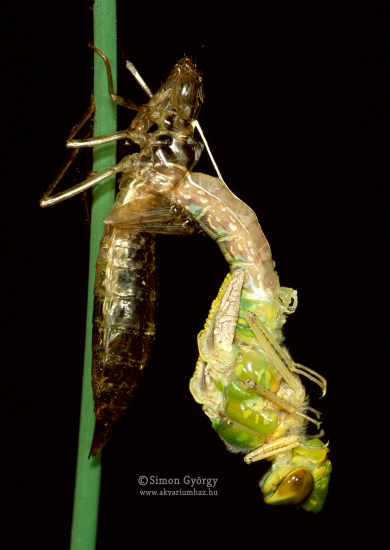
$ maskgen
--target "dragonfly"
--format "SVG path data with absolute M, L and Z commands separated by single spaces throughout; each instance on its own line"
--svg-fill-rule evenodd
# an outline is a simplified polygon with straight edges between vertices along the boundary
M 321 423 L 306 413 L 312 412 L 319 418 L 320 413 L 309 406 L 306 392 L 299 375 L 306 377 L 319 385 L 324 397 L 327 390 L 326 379 L 313 370 L 293 361 L 283 343 L 282 329 L 288 315 L 294 312 L 297 306 L 297 292 L 290 288 L 280 287 L 269 245 L 253 211 L 232 193 L 221 179 L 198 173 L 191 173 L 179 186 L 176 195 L 179 203 L 191 213 L 204 231 L 217 243 L 230 267 L 230 271 L 213 303 L 204 328 L 198 336 L 199 359 L 190 386 L 191 393 L 210 419 L 213 427 L 230 451 L 245 454 L 244 460 L 248 464 L 264 459 L 272 460 L 272 467 L 259 482 L 267 505 L 300 504 L 305 510 L 317 513 L 322 509 L 327 495 L 332 464 L 328 458 L 329 448 L 317 437 L 323 435 L 323 430 L 315 437 L 306 434 L 309 421 L 319 428 Z
M 197 116 L 204 94 L 201 77 L 192 58 L 186 57 L 177 63 L 165 83 L 146 105 L 138 105 L 113 94 L 108 59 L 94 47 L 106 64 L 111 97 L 119 104 L 138 111 L 129 129 L 99 137 L 67 142 L 70 147 L 89 147 L 124 138 L 140 145 L 140 152 L 123 158 L 118 164 L 92 176 L 74 188 L 53 197 L 45 196 L 42 206 L 48 206 L 75 194 L 118 172 L 122 172 L 119 195 L 110 213 L 104 220 L 106 226 L 97 263 L 95 291 L 93 386 L 95 403 L 96 425 L 91 454 L 96 454 L 108 440 L 114 426 L 130 403 L 150 354 L 150 339 L 143 345 L 135 339 L 129 327 L 145 319 L 149 322 L 146 306 L 141 302 L 138 310 L 128 298 L 131 289 L 154 288 L 142 279 L 142 273 L 153 270 L 146 261 L 138 276 L 140 283 L 132 287 L 130 272 L 134 272 L 134 265 L 129 261 L 135 250 L 151 250 L 144 237 L 138 243 L 132 240 L 147 233 L 193 233 L 197 225 L 218 244 L 231 270 L 213 304 L 204 329 L 198 336 L 199 358 L 190 387 L 193 396 L 211 420 L 213 427 L 231 452 L 244 453 L 247 464 L 263 459 L 272 460 L 271 470 L 259 481 L 267 504 L 300 504 L 308 511 L 319 512 L 324 504 L 332 465 L 327 457 L 329 450 L 317 436 L 308 436 L 306 432 L 309 421 L 319 427 L 321 423 L 305 413 L 319 413 L 308 405 L 305 389 L 298 375 L 307 377 L 318 384 L 326 395 L 326 380 L 313 370 L 293 361 L 283 343 L 282 329 L 287 315 L 293 313 L 297 305 L 297 293 L 292 289 L 280 287 L 268 243 L 253 211 L 231 192 L 221 178 L 192 172 L 204 146 L 193 137 Z M 138 375 L 129 362 L 138 354 Z M 158 126 L 156 132 L 148 132 L 154 123 Z

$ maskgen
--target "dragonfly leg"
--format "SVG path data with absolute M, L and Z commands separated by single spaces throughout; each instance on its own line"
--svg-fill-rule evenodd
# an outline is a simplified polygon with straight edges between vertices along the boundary
M 294 363 L 295 367 L 294 373 L 295 372 L 304 376 L 319 385 L 323 392 L 322 397 L 326 396 L 327 388 L 327 380 L 321 375 L 315 371 L 299 363 Z
M 68 139 L 66 143 L 66 147 L 71 149 L 76 148 L 83 148 L 92 147 L 123 139 L 127 139 L 134 143 L 138 144 L 142 148 L 146 143 L 147 139 L 146 134 L 139 132 L 135 132 L 128 130 L 123 130 L 102 135 L 90 138 L 74 139 Z
M 295 377 L 292 373 L 300 374 L 308 378 L 319 385 L 323 393 L 322 397 L 326 395 L 327 383 L 326 379 L 311 369 L 293 361 L 283 348 L 278 344 L 270 332 L 266 328 L 256 314 L 247 311 L 245 316 L 254 333 L 265 351 L 272 361 L 275 367 L 292 389 L 297 389 L 300 384 L 298 377 Z
M 67 139 L 69 140 L 73 138 L 80 130 L 85 124 L 88 120 L 90 120 L 92 116 L 95 111 L 94 95 L 94 91 L 92 89 L 90 96 L 90 105 L 86 112 L 79 122 L 74 126 L 73 127 L 69 134 Z M 89 134 L 91 133 L 91 129 L 88 133 Z
M 80 193 L 102 181 L 116 174 L 116 173 L 125 171 L 129 169 L 129 165 L 125 158 L 121 162 L 106 169 L 99 173 L 94 173 L 88 178 L 82 182 L 64 191 L 50 197 L 44 196 L 40 201 L 40 205 L 44 208 L 58 203 L 74 196 Z
M 41 201 L 43 201 L 49 197 L 56 187 L 76 157 L 80 148 L 78 146 L 69 156 L 47 189 L 42 197 Z M 90 106 L 79 122 L 72 128 L 67 139 L 71 140 L 78 132 L 91 118 L 95 110 L 93 91 L 92 90 L 91 95 Z M 87 134 L 85 139 L 88 139 L 92 133 L 92 129 L 90 128 Z
M 271 443 L 265 444 L 245 455 L 244 460 L 247 464 L 264 459 L 265 458 L 270 457 L 296 447 L 302 445 L 301 441 L 299 436 L 295 435 L 292 435 L 280 438 L 276 441 Z
M 302 385 L 298 377 L 293 374 L 294 367 L 293 367 L 291 359 L 283 349 L 276 341 L 270 332 L 266 328 L 256 314 L 249 311 L 245 313 L 245 317 L 254 334 L 276 369 L 285 381 L 297 394 L 302 394 L 303 389 Z
M 320 427 L 321 423 L 308 416 L 301 412 L 289 402 L 267 389 L 262 386 L 251 379 L 247 379 L 245 383 L 249 388 L 253 389 L 266 398 L 277 405 L 277 406 L 291 414 L 296 414 L 303 417 L 308 420 L 317 425 L 318 429 Z
M 322 413 L 316 409 L 310 406 L 306 406 L 306 410 L 308 410 L 314 413 L 317 417 L 317 419 L 319 419 Z
M 310 445 L 306 443 L 301 442 L 300 446 L 305 447 L 303 448 L 314 449 L 324 449 L 329 447 L 329 440 L 327 443 L 322 445 L 323 446 L 318 446 Z
M 103 60 L 105 64 L 107 73 L 108 84 L 109 94 L 112 101 L 123 107 L 133 110 L 138 111 L 145 112 L 149 110 L 149 108 L 143 105 L 135 103 L 130 100 L 124 98 L 114 93 L 112 76 L 110 63 L 108 59 L 100 50 L 91 43 L 87 45 L 96 52 Z

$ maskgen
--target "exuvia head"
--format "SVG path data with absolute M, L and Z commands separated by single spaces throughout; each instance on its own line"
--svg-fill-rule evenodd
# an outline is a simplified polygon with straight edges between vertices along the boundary
M 173 87 L 172 94 L 172 103 L 179 116 L 186 121 L 193 120 L 197 117 L 200 106 L 200 102 L 203 102 L 205 95 L 202 83 L 202 78 L 196 67 L 196 63 L 192 57 L 186 56 L 178 61 L 173 70 L 178 70 L 180 74 Z

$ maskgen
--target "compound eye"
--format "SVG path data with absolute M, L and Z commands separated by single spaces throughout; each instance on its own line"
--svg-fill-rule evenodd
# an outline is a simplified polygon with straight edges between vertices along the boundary
M 180 76 L 174 88 L 172 98 L 173 103 L 179 116 L 185 120 L 191 119 L 196 111 L 198 106 L 198 79 L 188 73 Z
M 311 493 L 314 487 L 314 480 L 310 471 L 306 468 L 297 468 L 290 472 L 281 482 L 277 487 L 275 492 L 269 497 L 264 496 L 264 501 L 268 504 L 276 505 L 289 504 L 298 504 L 304 501 Z

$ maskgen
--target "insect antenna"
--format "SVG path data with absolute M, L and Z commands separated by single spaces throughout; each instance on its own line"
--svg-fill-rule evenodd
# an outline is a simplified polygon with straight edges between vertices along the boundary
M 205 46 L 205 44 L 203 44 L 199 49 L 197 53 L 194 57 L 195 61 L 197 61 L 197 59 L 200 54 L 202 50 Z
M 150 89 L 145 82 L 139 73 L 134 65 L 129 60 L 125 54 L 124 51 L 119 42 L 117 42 L 118 49 L 120 50 L 122 58 L 124 61 L 127 69 L 133 76 L 144 91 L 149 97 L 152 97 L 153 95 Z

